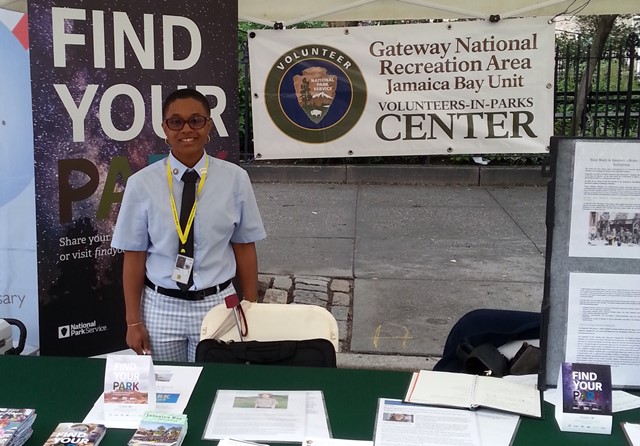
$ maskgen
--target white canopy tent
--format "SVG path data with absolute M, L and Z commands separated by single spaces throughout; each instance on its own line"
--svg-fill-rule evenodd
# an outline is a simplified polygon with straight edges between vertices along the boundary
M 502 18 L 519 17 L 567 15 L 632 14 L 640 12 L 640 0 L 549 0 L 545 1 L 527 0 L 353 0 L 325 0 L 321 2 L 310 0 L 285 1 L 281 0 L 239 0 L 239 19 L 264 24 L 272 24 L 276 21 L 282 22 L 285 26 L 307 20 L 346 21 L 371 20 L 384 20 L 458 18 L 466 17 L 487 18 L 498 15 Z
M 345 21 L 372 20 L 388 20 L 438 18 L 454 18 L 469 17 L 488 18 L 492 15 L 498 15 L 502 18 L 522 16 L 589 15 L 612 14 L 631 14 L 640 13 L 640 0 L 548 0 L 544 1 L 524 0 L 374 0 L 238 0 L 239 20 L 254 22 L 267 25 L 280 22 L 285 26 L 308 20 Z M 23 12 L 27 12 L 27 0 L 0 0 L 0 7 Z

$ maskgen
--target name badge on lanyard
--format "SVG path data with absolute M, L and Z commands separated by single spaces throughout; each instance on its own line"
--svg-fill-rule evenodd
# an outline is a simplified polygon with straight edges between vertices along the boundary
M 173 271 L 171 278 L 175 281 L 180 283 L 187 284 L 190 276 L 194 261 L 195 260 L 191 257 L 180 254 L 178 254 L 175 263 Z

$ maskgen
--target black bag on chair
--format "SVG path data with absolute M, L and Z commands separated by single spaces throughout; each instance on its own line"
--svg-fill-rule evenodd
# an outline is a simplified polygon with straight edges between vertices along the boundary
M 461 372 L 478 375 L 489 375 L 497 377 L 503 377 L 507 372 L 508 361 L 494 345 L 486 343 L 474 348 L 469 344 L 464 343 L 459 345 L 457 351 L 457 355 L 463 362 L 463 368 Z
M 439 371 L 458 372 L 474 374 L 490 374 L 499 377 L 509 374 L 525 374 L 537 369 L 537 361 L 539 361 L 539 349 L 528 344 L 524 345 L 520 352 L 510 361 L 501 354 L 497 348 L 507 343 L 518 340 L 536 339 L 540 337 L 541 314 L 536 312 L 517 311 L 513 310 L 479 309 L 468 313 L 458 320 L 451 330 L 446 341 L 442 357 L 432 370 Z
M 328 339 L 270 341 L 248 341 L 240 342 L 232 341 L 226 342 L 215 339 L 203 339 L 198 344 L 196 350 L 196 362 L 203 362 L 237 364 L 277 365 L 312 367 L 324 367 L 337 368 L 335 347 Z

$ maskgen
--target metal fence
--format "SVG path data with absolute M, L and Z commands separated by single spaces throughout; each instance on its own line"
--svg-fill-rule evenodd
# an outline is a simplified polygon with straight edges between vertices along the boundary
M 558 136 L 606 137 L 617 138 L 640 138 L 640 39 L 637 34 L 630 34 L 624 42 L 618 45 L 609 45 L 599 59 L 591 59 L 590 54 L 591 47 L 582 38 L 570 39 L 560 39 L 561 43 L 557 45 L 555 57 L 555 100 L 554 133 Z M 251 126 L 251 95 L 249 77 L 249 64 L 248 49 L 245 41 L 240 47 L 240 71 L 241 81 L 239 94 L 240 104 L 240 160 L 247 162 L 253 160 L 253 134 Z M 587 95 L 585 109 L 579 118 L 574 115 L 578 98 L 578 88 L 583 75 L 593 63 L 595 64 L 591 87 Z M 572 124 L 578 118 L 580 123 L 576 135 L 571 135 Z M 422 157 L 427 163 L 429 157 Z
M 580 38 L 574 39 L 559 39 L 561 43 L 556 46 L 555 76 L 555 135 L 570 136 L 573 122 L 579 119 L 579 125 L 575 136 L 623 138 L 640 138 L 640 40 L 636 34 L 631 34 L 620 45 L 608 45 L 599 59 L 590 58 L 591 47 Z M 591 86 L 586 97 L 586 106 L 580 116 L 576 116 L 576 106 L 578 99 L 578 87 L 584 74 L 591 66 L 594 70 Z

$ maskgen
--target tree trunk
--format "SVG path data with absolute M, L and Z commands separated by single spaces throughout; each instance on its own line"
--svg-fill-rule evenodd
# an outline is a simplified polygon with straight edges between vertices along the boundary
M 604 49 L 605 44 L 618 15 L 606 15 L 598 16 L 597 26 L 587 62 L 587 67 L 582 76 L 580 83 L 576 92 L 576 100 L 570 136 L 577 136 L 584 118 L 588 96 L 591 88 L 593 74 Z

